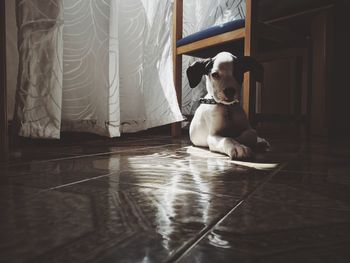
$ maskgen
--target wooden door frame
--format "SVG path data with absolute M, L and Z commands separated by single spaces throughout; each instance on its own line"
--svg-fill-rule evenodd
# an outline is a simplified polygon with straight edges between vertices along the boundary
M 174 85 L 176 93 L 177 101 L 181 111 L 182 109 L 182 55 L 177 53 L 176 41 L 182 38 L 183 28 L 183 0 L 175 0 L 173 10 L 173 29 L 172 27 L 173 33 L 173 71 Z M 172 123 L 171 126 L 171 135 L 174 137 L 181 137 L 181 120 L 180 122 Z
M 6 75 L 6 29 L 5 6 L 5 0 L 0 1 L 0 160 L 2 161 L 7 160 L 9 152 L 8 145 L 8 129 L 7 106 L 7 98 Z

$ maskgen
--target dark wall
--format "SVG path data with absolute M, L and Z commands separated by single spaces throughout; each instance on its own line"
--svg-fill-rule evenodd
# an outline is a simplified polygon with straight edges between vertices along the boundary
M 334 84 L 331 88 L 332 98 L 331 122 L 332 128 L 330 133 L 334 136 L 345 136 L 350 137 L 350 74 L 349 70 L 350 52 L 350 27 L 349 29 L 350 4 L 348 0 L 338 0 L 336 3 L 334 25 L 335 29 L 334 34 L 335 43 L 334 48 L 334 57 L 333 78 Z

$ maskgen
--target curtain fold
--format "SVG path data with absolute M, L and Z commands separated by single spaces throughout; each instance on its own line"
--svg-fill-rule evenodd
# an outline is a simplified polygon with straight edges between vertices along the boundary
M 113 137 L 120 135 L 120 119 L 119 94 L 120 88 L 118 75 L 119 74 L 118 36 L 117 3 L 114 1 L 63 0 L 63 4 L 64 8 L 63 13 L 64 24 L 63 35 L 63 83 L 62 106 L 62 131 L 80 131 L 91 132 L 106 136 Z
M 173 82 L 172 63 L 172 1 L 168 0 L 157 0 L 153 1 L 145 0 L 129 0 L 127 1 L 119 0 L 119 37 L 120 65 L 124 65 L 120 69 L 120 87 L 122 129 L 123 132 L 131 132 L 178 121 L 183 119 L 178 106 Z
M 19 68 L 16 97 L 16 118 L 19 123 L 19 135 L 24 137 L 47 138 L 59 138 L 61 121 L 62 81 L 63 71 L 62 67 L 63 49 L 63 6 L 61 0 L 52 0 L 48 1 L 34 0 L 21 1 L 17 0 L 18 47 L 19 53 Z
M 85 131 L 111 137 L 119 136 L 121 132 L 133 132 L 182 120 L 182 115 L 177 104 L 175 90 L 173 85 L 171 44 L 172 0 L 124 0 L 16 0 L 20 61 L 18 80 L 16 113 L 19 124 L 19 134 L 26 137 L 43 138 L 59 138 L 61 131 Z

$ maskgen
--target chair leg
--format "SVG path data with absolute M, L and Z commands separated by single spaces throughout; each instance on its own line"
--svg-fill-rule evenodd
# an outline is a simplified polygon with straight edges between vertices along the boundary
M 255 127 L 256 125 L 255 115 L 256 113 L 256 82 L 253 76 L 248 71 L 244 76 L 244 80 L 242 94 L 243 99 L 242 102 L 242 106 L 252 126 Z
M 255 79 L 256 78 L 251 77 L 250 85 L 250 89 L 249 110 L 249 119 L 251 123 L 251 124 L 255 129 L 257 124 L 255 116 L 256 116 L 256 111 L 257 93 L 257 83 Z
M 180 55 L 176 55 L 174 56 L 173 67 L 174 82 L 177 98 L 177 100 L 180 108 L 181 110 L 182 102 L 182 56 Z M 171 125 L 171 133 L 172 137 L 180 137 L 181 135 L 181 122 L 177 122 L 172 124 Z
M 306 140 L 310 140 L 310 116 L 311 100 L 311 96 L 312 74 L 311 76 L 312 68 L 312 54 L 310 48 L 305 48 L 302 52 L 300 56 L 297 57 L 296 72 L 296 80 L 295 99 L 294 110 L 296 125 L 299 131 L 301 131 L 301 122 L 303 122 L 303 135 Z M 302 101 L 303 95 L 305 95 L 306 107 L 306 111 L 304 114 L 302 111 Z M 304 94 L 302 88 L 303 84 L 302 77 L 304 73 L 306 80 L 306 90 Z
M 312 86 L 312 82 L 313 76 L 312 78 L 313 67 L 312 69 L 313 61 L 313 55 L 312 48 L 308 46 L 306 53 L 306 60 L 305 65 L 307 73 L 306 74 L 307 81 L 306 100 L 306 139 L 308 140 L 310 139 L 311 131 L 311 110 Z
M 301 129 L 302 113 L 301 109 L 302 101 L 302 79 L 303 67 L 302 63 L 303 57 L 299 55 L 296 59 L 296 71 L 295 69 L 296 75 L 296 80 L 295 84 L 296 84 L 294 95 L 294 118 L 295 123 L 298 133 L 300 133 Z
M 249 102 L 250 84 L 250 80 L 248 74 L 250 73 L 245 73 L 244 76 L 244 80 L 242 88 L 243 88 L 242 91 L 241 98 L 242 96 L 242 106 L 244 110 L 248 117 L 249 119 Z

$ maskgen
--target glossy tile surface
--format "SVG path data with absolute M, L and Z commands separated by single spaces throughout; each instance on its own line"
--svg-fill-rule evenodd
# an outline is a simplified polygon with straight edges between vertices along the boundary
M 297 141 L 271 140 L 272 148 L 270 152 L 257 152 L 255 160 L 248 162 L 230 161 L 224 156 L 191 146 L 187 138 L 179 139 L 158 135 L 111 140 L 97 139 L 84 141 L 26 146 L 21 157 L 1 164 L 0 191 L 0 262 L 233 262 L 348 262 L 350 242 L 350 168 L 348 163 L 350 152 L 345 145 L 331 145 L 322 141 L 305 144 Z
M 198 244 L 193 248 L 182 255 L 179 262 L 349 262 L 350 258 L 350 162 L 350 152 L 345 144 L 335 146 L 320 142 L 314 142 L 305 146 L 292 158 L 287 162 L 283 168 L 254 192 L 231 213 L 198 240 Z

